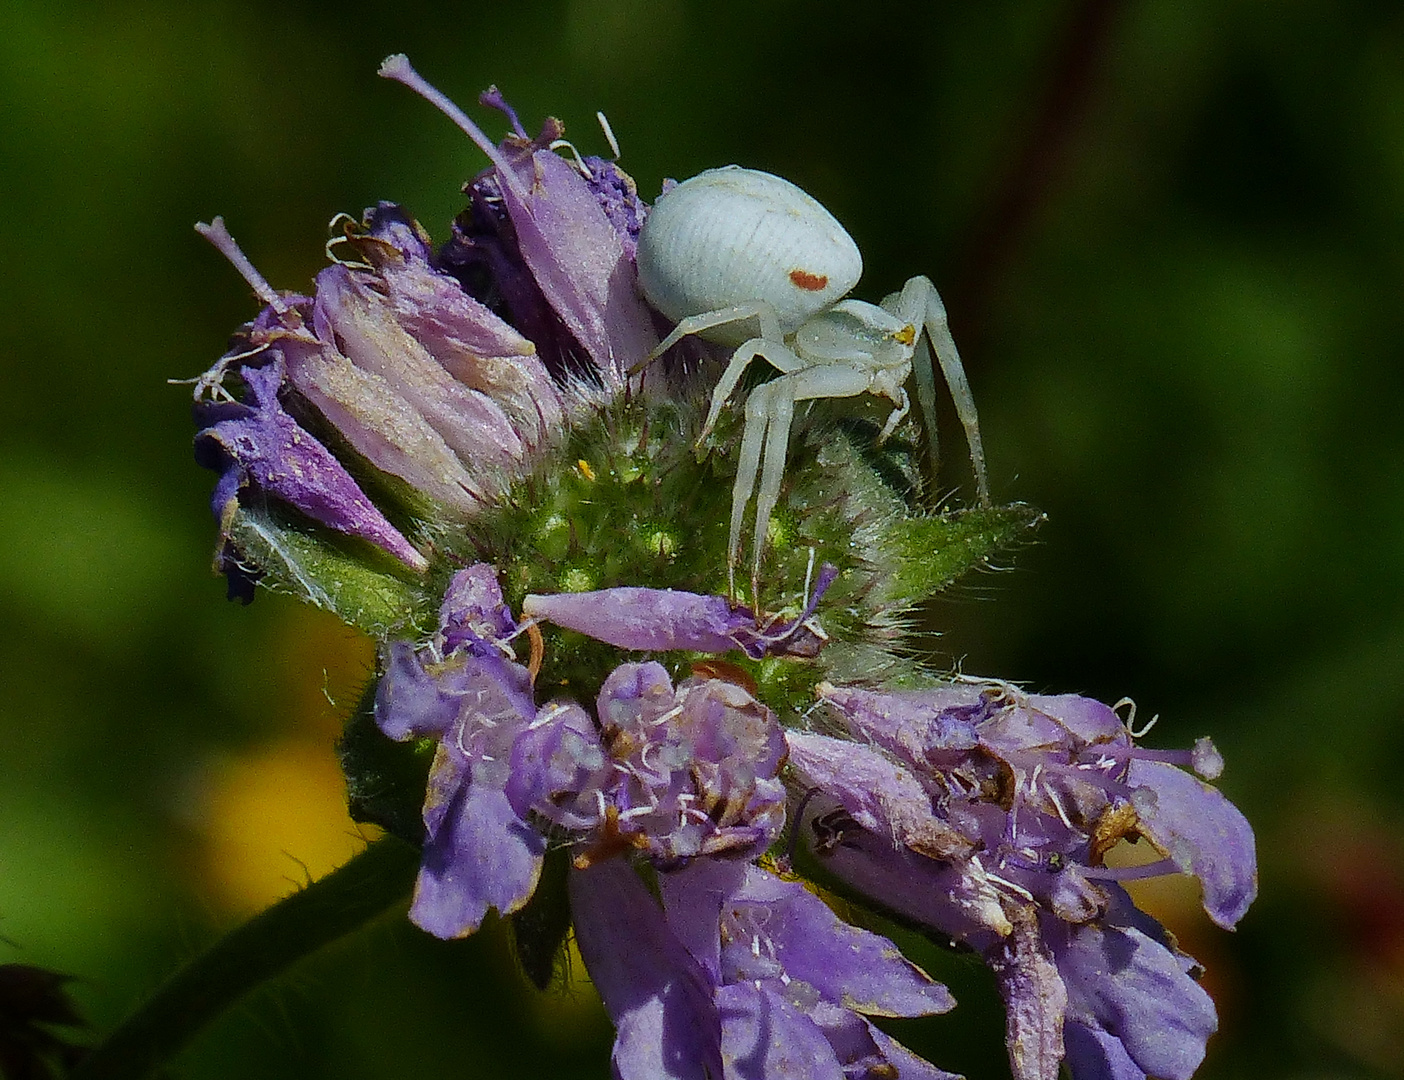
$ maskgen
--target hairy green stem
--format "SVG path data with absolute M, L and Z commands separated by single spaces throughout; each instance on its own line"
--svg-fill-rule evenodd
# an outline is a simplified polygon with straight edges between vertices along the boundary
M 419 851 L 403 841 L 388 836 L 377 841 L 338 870 L 286 898 L 228 934 L 165 981 L 143 1005 L 85 1057 L 70 1080 L 139 1080 L 166 1062 L 211 1021 L 242 996 L 316 950 L 354 930 L 408 897 L 419 863 Z

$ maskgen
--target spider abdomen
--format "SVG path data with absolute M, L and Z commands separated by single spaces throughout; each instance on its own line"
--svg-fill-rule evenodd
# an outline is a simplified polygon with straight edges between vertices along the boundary
M 701 172 L 661 196 L 644 222 L 638 241 L 637 262 L 641 292 L 652 306 L 672 320 L 761 300 L 773 306 L 784 334 L 793 332 L 812 315 L 832 305 L 854 288 L 862 272 L 862 255 L 845 229 L 821 204 L 791 182 L 762 171 L 730 166 Z M 711 328 L 702 335 L 719 343 L 736 345 L 750 336 L 744 323 Z

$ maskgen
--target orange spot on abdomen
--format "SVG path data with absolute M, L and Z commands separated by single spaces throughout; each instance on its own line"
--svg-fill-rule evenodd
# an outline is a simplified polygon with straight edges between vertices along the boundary
M 796 287 L 808 291 L 816 292 L 825 288 L 829 282 L 826 275 L 817 274 L 801 269 L 794 269 L 789 272 L 789 278 Z

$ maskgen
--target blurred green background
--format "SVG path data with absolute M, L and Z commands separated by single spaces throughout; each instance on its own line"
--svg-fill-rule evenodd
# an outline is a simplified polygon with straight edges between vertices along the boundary
M 395 50 L 461 103 L 496 81 L 532 126 L 554 112 L 584 152 L 605 152 L 593 111 L 607 112 L 646 198 L 668 177 L 734 161 L 784 174 L 817 196 L 848 226 L 868 258 L 860 295 L 873 299 L 926 272 L 945 293 L 980 407 L 996 496 L 1032 501 L 1051 515 L 1037 544 L 934 608 L 941 661 L 1046 689 L 1134 699 L 1162 719 L 1151 744 L 1177 747 L 1210 732 L 1229 763 L 1222 786 L 1258 827 L 1264 896 L 1234 935 L 1210 928 L 1183 882 L 1148 886 L 1142 897 L 1205 963 L 1223 1020 L 1201 1077 L 1404 1077 L 1404 423 L 1404 6 L 1351 0 L 1180 0 L 950 3 L 640 0 L 458 5 L 0 1 L 0 550 L 0 958 L 71 971 L 83 1009 L 105 1030 L 166 972 L 230 925 L 355 850 L 332 756 L 337 712 L 366 678 L 371 647 L 329 619 L 268 594 L 243 610 L 210 574 L 209 476 L 191 463 L 188 391 L 164 380 L 198 374 L 256 307 L 238 277 L 190 228 L 218 212 L 275 286 L 304 289 L 322 263 L 326 221 L 385 197 L 405 203 L 440 240 L 480 157 L 444 118 L 374 71 Z M 610 1033 L 585 985 L 545 998 L 526 990 L 501 932 L 444 946 L 389 918 L 307 962 L 236 1009 L 177 1063 L 179 1077 L 605 1077 Z M 952 1015 L 900 1029 L 914 1046 L 976 1080 L 1007 1075 L 992 988 L 979 972 L 942 962 L 964 1005 Z

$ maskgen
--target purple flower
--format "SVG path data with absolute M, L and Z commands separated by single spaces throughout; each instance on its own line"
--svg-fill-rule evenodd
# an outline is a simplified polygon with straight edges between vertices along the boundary
M 212 497 L 212 511 L 223 527 L 238 504 L 241 491 L 250 488 L 284 502 L 325 526 L 375 543 L 417 571 L 427 568 L 426 560 L 379 511 L 337 459 L 287 413 L 277 397 L 286 372 L 281 353 L 239 347 L 198 382 L 195 415 L 202 428 L 195 440 L 196 462 L 221 474 Z M 238 265 L 253 272 L 218 218 L 201 230 Z M 245 388 L 245 401 L 239 402 L 221 388 L 225 368 L 243 359 L 238 375 Z M 290 314 L 292 308 L 255 275 L 255 283 Z M 204 392 L 210 392 L 214 400 L 204 400 Z
M 627 864 L 615 859 L 572 874 L 570 892 L 580 950 L 618 1031 L 613 1061 L 618 1080 L 718 1080 L 802 1080 L 822 1078 L 941 1080 L 950 1076 L 909 1053 L 870 1024 L 866 1015 L 917 1016 L 947 1011 L 955 1004 L 946 990 L 904 959 L 888 939 L 842 923 L 822 901 L 799 885 L 742 862 L 702 859 L 658 876 L 661 907 Z
M 368 213 L 363 233 L 353 239 L 364 263 L 332 265 L 318 274 L 316 296 L 307 315 L 313 332 L 292 337 L 273 332 L 286 359 L 290 383 L 325 416 L 363 457 L 448 509 L 470 517 L 497 500 L 532 464 L 535 452 L 562 431 L 563 402 L 558 390 L 526 339 L 463 290 L 455 279 L 431 269 L 427 241 L 398 208 L 384 204 Z
M 632 652 L 743 653 L 771 673 L 792 659 L 827 661 L 817 608 L 839 571 L 826 563 L 800 609 L 772 615 L 719 596 L 635 585 L 634 561 L 603 556 L 620 588 L 525 597 L 520 625 L 504 603 L 494 567 L 478 562 L 452 576 L 428 640 L 387 643 L 373 716 L 386 737 L 435 746 L 423 804 L 423 853 L 410 918 L 445 939 L 475 932 L 491 910 L 508 916 L 532 899 L 548 847 L 572 856 L 568 893 L 580 949 L 617 1029 L 613 1068 L 619 1080 L 941 1080 L 949 1077 L 874 1028 L 871 1017 L 918 1017 L 951 1009 L 951 994 L 903 958 L 890 940 L 843 923 L 813 891 L 764 867 L 794 805 L 794 828 L 827 871 L 881 908 L 972 947 L 991 967 L 1007 1007 L 1006 1040 L 1015 1080 L 1054 1080 L 1065 1062 L 1075 1080 L 1189 1080 L 1218 1018 L 1172 938 L 1133 906 L 1120 881 L 1182 871 L 1198 878 L 1209 917 L 1231 929 L 1257 895 L 1254 837 L 1242 815 L 1212 786 L 1224 763 L 1207 738 L 1182 753 L 1140 747 L 1113 709 L 1084 697 L 1027 695 L 1004 683 L 967 681 L 911 693 L 818 684 L 817 730 L 792 730 L 721 662 L 676 681 L 658 661 L 616 663 L 593 701 L 535 699 L 543 620 Z M 442 250 L 395 204 L 379 203 L 358 223 L 342 215 L 311 297 L 274 292 L 218 221 L 200 228 L 239 269 L 265 306 L 197 385 L 197 458 L 220 474 L 214 497 L 232 589 L 245 595 L 258 571 L 234 547 L 258 499 L 278 500 L 325 527 L 374 543 L 420 572 L 473 551 L 493 551 L 521 591 L 565 578 L 532 565 L 532 524 L 544 510 L 569 527 L 572 561 L 602 555 L 576 535 L 583 501 L 551 472 L 573 442 L 622 449 L 633 425 L 674 424 L 713 348 L 692 338 L 646 387 L 641 372 L 658 342 L 658 317 L 640 298 L 633 259 L 647 208 L 614 162 L 580 156 L 553 119 L 533 138 L 495 86 L 478 99 L 505 116 L 511 131 L 497 143 L 396 55 L 380 71 L 438 105 L 488 157 Z M 871 542 L 858 534 L 920 523 L 854 495 L 852 562 L 921 545 Z M 419 551 L 366 496 L 352 472 L 423 520 L 413 535 L 435 541 Z M 583 497 L 616 530 L 641 519 L 626 494 L 601 484 Z M 892 571 L 871 563 L 877 585 L 859 588 L 852 613 L 885 636 L 881 580 Z M 1109 850 L 1144 838 L 1160 858 L 1145 867 L 1109 869 Z M 350 576 L 343 554 L 301 537 L 319 574 Z M 414 623 L 418 595 L 407 586 L 377 630 Z M 511 642 L 533 633 L 533 666 L 518 664 Z M 895 664 L 896 656 L 877 647 L 855 655 Z
M 380 75 L 403 83 L 437 106 L 481 148 L 493 165 L 488 177 L 474 184 L 475 206 L 481 209 L 498 250 L 487 257 L 491 267 L 506 272 L 516 261 L 526 266 L 537 291 L 592 364 L 590 374 L 598 378 L 611 397 L 623 389 L 628 371 L 646 358 L 658 340 L 650 312 L 638 295 L 633 262 L 606 208 L 623 220 L 627 236 L 628 194 L 605 182 L 596 191 L 578 169 L 551 150 L 562 129 L 552 120 L 536 140 L 526 139 L 509 111 L 517 131 L 498 147 L 455 105 L 420 77 L 402 54 L 384 61 Z M 532 290 L 520 274 L 503 273 L 510 283 L 508 302 L 519 322 L 531 305 Z M 472 256 L 446 251 L 445 262 L 472 263 Z M 460 244 L 472 250 L 479 238 L 460 235 Z
M 839 571 L 827 563 L 820 570 L 813 593 L 802 613 L 790 622 L 777 617 L 762 621 L 749 608 L 732 603 L 723 597 L 668 589 L 621 587 L 589 592 L 526 596 L 523 605 L 523 617 L 544 620 L 593 637 L 619 648 L 642 651 L 686 650 L 721 654 L 738 648 L 755 660 L 767 656 L 815 657 L 827 638 L 811 617 Z
M 497 147 L 399 58 L 390 58 L 382 73 L 415 87 L 450 113 L 487 152 L 494 167 L 472 184 L 474 238 L 461 232 L 436 256 L 424 231 L 396 205 L 381 202 L 359 225 L 341 215 L 342 233 L 327 246 L 337 260 L 318 275 L 313 297 L 278 293 L 260 276 L 218 220 L 199 229 L 231 260 L 266 306 L 237 336 L 232 350 L 197 380 L 198 458 L 220 472 L 216 513 L 225 515 L 240 487 L 257 487 L 336 530 L 368 539 L 420 571 L 427 561 L 377 510 L 334 456 L 281 409 L 280 392 L 317 411 L 359 457 L 455 517 L 472 518 L 498 501 L 564 436 L 569 419 L 624 390 L 626 370 L 642 361 L 657 342 L 652 316 L 634 290 L 633 239 L 645 211 L 627 175 L 606 161 L 567 163 L 550 148 L 561 132 L 553 120 L 537 140 L 527 140 L 509 107 L 494 93 L 489 102 L 507 111 L 517 131 Z M 482 268 L 518 325 L 511 325 L 464 287 L 475 267 Z M 239 403 L 223 384 L 229 370 L 238 369 L 248 399 Z M 233 583 L 251 581 L 234 551 L 224 558 Z
M 662 866 L 700 855 L 756 856 L 775 840 L 784 824 L 786 792 L 777 775 L 785 755 L 785 737 L 774 715 L 738 685 L 718 679 L 688 678 L 674 688 L 664 668 L 656 663 L 622 665 L 609 675 L 597 699 L 598 729 L 578 705 L 561 702 L 543 709 L 532 729 L 515 744 L 507 796 L 520 815 L 533 814 L 577 836 L 577 865 L 586 865 L 629 849 L 640 850 Z
M 1242 815 L 1217 792 L 1180 766 L 1217 774 L 1223 764 L 1206 740 L 1182 754 L 1138 748 L 1112 709 L 1080 696 L 1027 696 L 1005 684 L 971 682 L 921 692 L 887 693 L 821 684 L 820 695 L 860 744 L 812 733 L 789 732 L 791 764 L 801 783 L 815 791 L 804 826 L 810 845 L 831 871 L 886 908 L 966 942 L 986 955 L 1007 1001 L 1010 1058 L 1018 1080 L 1052 1080 L 1065 1055 L 1076 1080 L 1154 1076 L 1188 1080 L 1217 1024 L 1211 1002 L 1190 976 L 1193 967 L 1153 920 L 1136 911 L 1115 881 L 1177 871 L 1191 872 L 1202 882 L 1205 911 L 1225 928 L 1238 922 L 1257 892 L 1253 835 Z M 1117 871 L 1102 864 L 1105 853 L 1120 839 L 1148 839 L 1164 857 L 1149 866 Z
M 424 853 L 410 914 L 413 921 L 428 932 L 447 938 L 471 934 L 491 908 L 506 915 L 524 905 L 536 887 L 546 843 L 541 834 L 517 815 L 505 795 L 513 741 L 536 717 L 529 672 L 503 646 L 514 625 L 502 602 L 492 568 L 479 563 L 456 574 L 443 604 L 438 635 L 419 652 L 404 640 L 389 644 L 375 703 L 376 723 L 392 739 L 433 738 L 439 740 L 424 803 Z
M 376 724 L 393 739 L 436 738 L 439 742 L 424 804 L 425 854 L 411 916 L 424 929 L 447 938 L 474 931 L 490 907 L 507 914 L 523 905 L 535 888 L 547 831 L 569 838 L 581 867 L 626 851 L 639 851 L 664 867 L 698 856 L 756 857 L 777 838 L 785 822 L 786 790 L 777 775 L 786 755 L 785 737 L 774 715 L 741 687 L 718 678 L 688 678 L 676 687 L 658 663 L 620 665 L 606 680 L 597 699 L 597 721 L 575 702 L 555 701 L 536 709 L 529 670 L 515 662 L 506 644 L 517 632 L 490 567 L 479 563 L 456 574 L 444 598 L 436 636 L 418 651 L 405 640 L 390 643 L 376 702 Z

